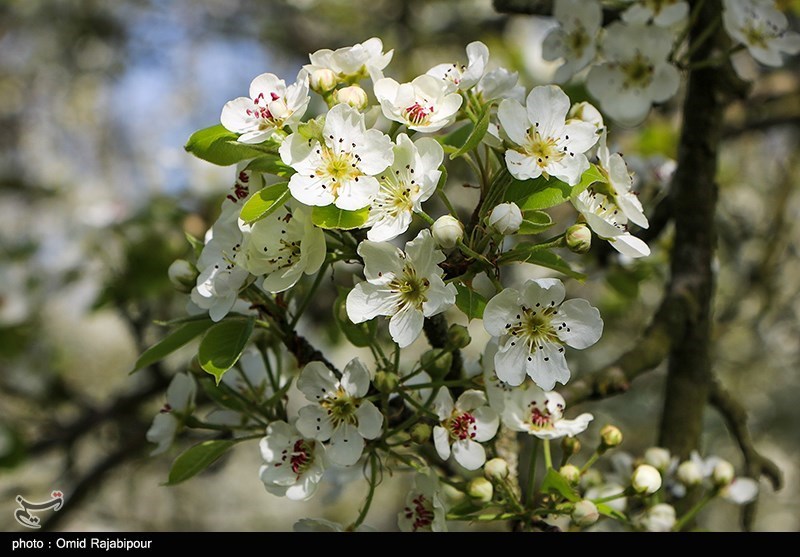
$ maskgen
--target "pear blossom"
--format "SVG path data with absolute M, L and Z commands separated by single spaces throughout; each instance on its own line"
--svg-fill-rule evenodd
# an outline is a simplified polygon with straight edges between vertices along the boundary
M 443 271 L 439 264 L 445 260 L 443 253 L 437 248 L 429 230 L 421 231 L 415 239 L 407 243 L 405 252 L 385 242 L 362 241 L 357 250 L 365 263 L 364 273 L 367 280 L 356 285 L 346 298 L 346 309 L 349 319 L 357 324 L 374 318 L 379 315 L 390 316 L 389 331 L 393 340 L 402 348 L 411 344 L 422 331 L 424 318 L 439 314 L 454 305 L 456 293 L 455 285 L 444 283 L 442 279 Z
M 596 39 L 602 24 L 602 11 L 600 3 L 594 0 L 556 0 L 553 10 L 553 15 L 560 25 L 552 30 L 545 38 L 542 44 L 542 57 L 546 60 L 554 61 L 560 58 L 564 60 L 563 64 L 557 68 L 554 79 L 558 83 L 564 83 L 590 63 L 595 58 L 596 50 Z
M 460 221 L 451 215 L 443 215 L 436 220 L 431 227 L 431 232 L 436 243 L 441 247 L 446 249 L 450 249 L 454 247 L 463 239 L 464 233 L 464 228 Z
M 174 376 L 167 389 L 166 396 L 166 402 L 160 413 L 156 415 L 151 426 L 146 433 L 146 439 L 150 442 L 158 445 L 150 454 L 155 455 L 166 452 L 170 447 L 183 420 L 193 409 L 196 390 L 196 384 L 190 375 L 181 373 Z
M 788 21 L 785 15 L 776 8 L 775 3 L 769 0 L 723 0 L 723 22 L 725 29 L 732 39 L 744 45 L 755 59 L 763 64 L 776 67 L 783 65 L 782 53 L 793 54 L 800 52 L 800 34 L 788 30 Z
M 594 125 L 578 120 L 565 121 L 570 107 L 570 100 L 558 86 L 540 86 L 534 88 L 528 95 L 525 108 L 516 100 L 506 99 L 501 102 L 498 109 L 498 118 L 502 129 L 515 146 L 505 152 L 505 158 L 510 174 L 520 180 L 553 176 L 573 185 L 578 183 L 582 175 L 590 166 L 584 153 L 597 142 Z
M 295 428 L 284 421 L 275 421 L 268 426 L 265 437 L 260 440 L 261 454 L 265 464 L 260 467 L 260 477 L 268 492 L 294 500 L 306 500 L 313 496 L 324 473 L 325 467 L 325 449 L 322 443 L 303 437 Z
M 238 225 L 238 217 L 242 206 L 250 195 L 248 187 L 251 174 L 244 172 L 239 172 L 235 194 L 228 195 L 223 202 L 221 214 L 215 223 L 206 233 L 205 244 L 197 262 L 198 274 L 195 287 L 191 291 L 191 301 L 201 310 L 208 311 L 210 318 L 216 322 L 221 320 L 233 307 L 237 300 L 239 290 L 250 275 L 246 269 L 236 263 L 237 254 L 241 250 L 243 237 Z
M 308 139 L 299 133 L 293 133 L 284 140 L 279 150 L 283 162 L 296 170 L 289 180 L 289 188 L 293 197 L 302 203 L 313 206 L 326 206 L 332 204 L 343 210 L 356 210 L 367 206 L 380 189 L 379 183 L 375 176 L 384 171 L 393 161 L 392 143 L 390 137 L 375 129 L 366 130 L 363 114 L 346 104 L 338 104 L 329 111 L 326 117 L 321 140 Z
M 488 301 L 483 318 L 485 330 L 498 339 L 498 351 L 494 358 L 495 369 L 498 377 L 513 386 L 519 385 L 523 382 L 526 372 L 543 390 L 551 390 L 557 381 L 565 385 L 571 375 L 564 356 L 564 344 L 579 349 L 587 348 L 597 342 L 602 334 L 603 323 L 598 310 L 583 299 L 574 299 L 564 302 L 565 290 L 562 282 L 557 279 L 537 279 L 527 281 L 520 291 L 509 287 Z
M 514 387 L 499 379 L 495 371 L 494 359 L 498 349 L 497 340 L 492 337 L 487 344 L 481 359 L 481 364 L 484 387 L 490 407 L 496 411 L 499 415 L 502 415 L 507 401 L 517 390 L 528 388 L 528 384 L 524 384 L 518 387 Z
M 455 63 L 449 63 L 438 64 L 425 73 L 443 81 L 449 92 L 468 89 L 476 85 L 483 76 L 485 72 L 489 57 L 489 49 L 485 44 L 479 41 L 475 41 L 467 45 L 466 50 L 468 60 L 467 65 Z
M 405 506 L 398 514 L 398 525 L 401 531 L 408 532 L 426 531 L 431 532 L 442 532 L 447 531 L 446 518 L 446 510 L 440 495 L 440 484 L 438 478 L 434 472 L 429 470 L 415 474 L 413 487 L 406 496 Z
M 757 497 L 759 489 L 757 481 L 751 478 L 736 476 L 732 464 L 714 455 L 704 459 L 694 450 L 690 456 L 690 461 L 696 465 L 704 479 L 719 489 L 720 496 L 729 501 L 739 505 L 751 502 Z
M 393 50 L 384 53 L 381 39 L 373 37 L 364 42 L 347 47 L 340 48 L 334 51 L 329 49 L 321 49 L 309 55 L 310 64 L 304 66 L 304 70 L 310 73 L 320 70 L 331 70 L 340 81 L 354 82 L 369 75 L 374 82 L 383 77 L 382 70 L 386 68 L 393 56 Z
M 660 27 L 639 25 L 627 25 L 621 22 L 614 22 L 607 27 L 602 46 L 606 62 L 592 67 L 587 77 L 586 84 L 589 92 L 600 101 L 602 109 L 610 116 L 624 125 L 636 125 L 646 117 L 652 104 L 666 101 L 676 93 L 680 82 L 679 71 L 667 61 L 667 57 L 672 47 L 673 36 L 671 32 Z
M 508 202 L 497 205 L 493 208 L 487 220 L 489 226 L 498 232 L 503 235 L 510 235 L 514 234 L 518 231 L 523 220 L 522 212 L 518 206 L 512 202 Z
M 517 389 L 507 400 L 502 415 L 503 424 L 511 430 L 526 432 L 542 439 L 557 439 L 567 436 L 572 437 L 585 431 L 593 418 L 592 414 L 584 413 L 573 419 L 564 419 L 563 414 L 566 404 L 564 398 L 555 391 L 543 391 L 537 388 Z
M 459 464 L 468 470 L 475 470 L 481 467 L 486 461 L 485 451 L 481 443 L 488 441 L 494 437 L 499 426 L 498 414 L 488 406 L 486 396 L 483 392 L 471 389 L 463 392 L 454 404 L 449 389 L 442 388 L 437 395 L 434 406 L 441 423 L 433 428 L 433 437 L 436 451 L 443 460 L 447 460 L 451 454 Z
M 312 224 L 310 208 L 299 206 L 292 208 L 286 205 L 250 226 L 240 222 L 240 227 L 243 232 L 242 248 L 238 250 L 236 261 L 240 266 L 257 276 L 266 275 L 261 287 L 266 291 L 274 293 L 285 291 L 296 284 L 303 274 L 310 275 L 317 272 L 325 259 L 326 245 L 323 231 Z
M 482 103 L 486 103 L 492 100 L 503 99 L 513 99 L 521 103 L 524 102 L 525 90 L 523 86 L 518 84 L 518 72 L 512 72 L 505 68 L 499 67 L 485 73 L 476 86 L 475 91 L 479 99 Z
M 407 125 L 408 129 L 424 133 L 435 132 L 452 123 L 463 99 L 458 93 L 450 92 L 447 86 L 440 80 L 430 75 L 423 75 L 416 78 L 411 82 L 402 84 L 390 78 L 384 78 L 377 81 L 373 87 L 385 118 Z
M 651 495 L 660 489 L 662 484 L 662 480 L 660 472 L 655 468 L 648 464 L 640 464 L 634 471 L 631 477 L 631 484 L 633 488 L 637 493 Z
M 665 503 L 659 503 L 648 509 L 635 520 L 636 524 L 648 532 L 667 532 L 671 531 L 677 521 L 675 508 L 670 505 Z
M 392 165 L 378 176 L 379 189 L 371 201 L 369 216 L 365 226 L 370 228 L 366 236 L 372 241 L 386 241 L 392 239 L 405 232 L 411 223 L 413 212 L 422 210 L 421 204 L 432 196 L 436 189 L 441 173 L 439 169 L 444 156 L 443 147 L 432 138 L 423 137 L 413 143 L 406 134 L 400 133 L 397 138 L 396 144 L 393 148 L 394 157 Z
M 623 21 L 629 24 L 646 24 L 651 22 L 658 27 L 671 28 L 683 22 L 687 17 L 689 13 L 689 3 L 683 0 L 636 0 L 633 4 L 624 11 L 621 16 Z
M 284 80 L 271 73 L 265 73 L 256 77 L 251 83 L 249 92 L 250 98 L 240 97 L 226 103 L 223 108 L 221 116 L 221 123 L 229 131 L 240 134 L 239 142 L 251 144 L 260 143 L 268 139 L 277 131 L 282 130 L 285 126 L 297 124 L 305 112 L 310 99 L 308 91 L 308 77 L 305 71 L 301 70 L 295 83 L 287 87 Z
M 340 380 L 322 362 L 312 362 L 306 365 L 297 381 L 297 387 L 312 404 L 300 408 L 296 427 L 305 437 L 322 441 L 330 441 L 328 448 L 328 456 L 331 462 L 344 466 L 355 464 L 361 456 L 365 444 L 364 439 L 374 439 L 380 435 L 384 417 L 371 401 L 364 400 L 370 384 L 370 374 L 358 358 L 349 361 Z
M 270 384 L 265 361 L 265 357 L 255 346 L 249 346 L 242 354 L 235 367 L 223 375 L 221 382 L 246 398 L 260 402 L 274 394 Z

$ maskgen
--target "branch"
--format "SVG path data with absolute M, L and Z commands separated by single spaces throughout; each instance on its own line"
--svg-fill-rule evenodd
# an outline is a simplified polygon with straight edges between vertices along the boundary
M 424 320 L 423 330 L 429 342 L 432 347 L 442 349 L 447 348 L 449 343 L 448 336 L 448 324 L 443 314 L 438 314 Z M 463 366 L 463 362 L 460 350 L 456 349 L 452 351 L 452 363 L 449 371 L 446 377 L 459 377 Z
M 500 13 L 551 16 L 553 12 L 553 0 L 493 0 L 493 6 L 495 10 Z M 620 18 L 621 10 L 604 7 L 603 12 L 603 26 Z

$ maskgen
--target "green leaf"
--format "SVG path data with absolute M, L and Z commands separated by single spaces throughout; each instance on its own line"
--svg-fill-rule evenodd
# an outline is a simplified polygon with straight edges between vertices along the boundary
M 291 167 L 283 163 L 279 156 L 275 155 L 265 155 L 254 159 L 246 166 L 245 170 L 264 173 L 271 174 L 283 177 L 287 177 L 296 172 Z
M 523 212 L 523 220 L 519 229 L 518 234 L 527 235 L 531 235 L 540 233 L 554 225 L 552 219 L 548 213 L 542 211 L 534 210 Z
M 250 337 L 254 327 L 254 319 L 232 318 L 220 322 L 211 327 L 204 336 L 199 346 L 198 357 L 200 365 L 206 372 L 214 376 L 218 385 L 223 376 L 239 359 Z
M 456 304 L 459 309 L 466 314 L 469 320 L 476 318 L 482 318 L 487 301 L 483 296 L 473 290 L 471 287 L 459 284 L 456 284 L 457 295 L 456 296 Z
M 490 105 L 487 105 L 484 110 L 482 115 L 461 147 L 454 153 L 449 156 L 451 160 L 462 156 L 477 147 L 483 139 L 488 129 L 491 114 Z
M 287 181 L 260 189 L 245 204 L 241 210 L 240 217 L 246 224 L 251 224 L 267 216 L 283 205 L 290 198 L 290 194 Z
M 501 257 L 501 263 L 516 262 L 530 263 L 555 270 L 575 279 L 581 281 L 585 281 L 587 277 L 583 274 L 573 270 L 570 266 L 568 262 L 556 254 L 548 250 L 541 248 L 535 244 L 526 242 L 519 244 Z
M 607 504 L 603 503 L 596 503 L 596 507 L 601 515 L 627 523 L 628 519 L 626 515 L 614 509 Z
M 229 166 L 244 160 L 251 159 L 264 154 L 264 150 L 251 145 L 238 142 L 238 135 L 227 130 L 221 125 L 217 125 L 200 130 L 191 135 L 185 146 L 185 150 L 202 159 L 221 166 Z
M 131 373 L 150 365 L 161 360 L 173 352 L 204 332 L 214 324 L 206 315 L 202 320 L 187 322 L 176 329 L 160 341 L 146 350 L 137 360 Z
M 564 498 L 572 502 L 577 502 L 581 500 L 580 496 L 574 491 L 565 478 L 553 469 L 552 468 L 548 470 L 540 488 L 542 492 L 561 495 Z
M 451 152 L 454 152 L 467 141 L 467 139 L 471 134 L 474 128 L 474 124 L 468 122 L 448 134 L 438 137 L 439 140 L 445 147 L 448 146 L 456 148 Z
M 601 182 L 606 183 L 607 181 L 606 177 L 602 174 L 597 166 L 593 164 L 591 164 L 589 169 L 583 173 L 581 180 L 578 184 L 572 187 L 572 190 L 570 195 L 572 199 L 576 198 L 581 193 L 597 182 Z
M 369 214 L 369 206 L 355 211 L 348 211 L 337 208 L 334 204 L 322 207 L 315 206 L 312 210 L 312 221 L 316 226 L 326 229 L 339 229 L 348 230 L 361 227 L 367 221 Z
M 189 243 L 192 248 L 195 258 L 199 258 L 200 255 L 204 246 L 204 242 L 197 238 L 187 232 L 184 233 L 186 239 Z
M 343 333 L 350 343 L 357 347 L 367 347 L 374 343 L 377 326 L 377 321 L 373 319 L 369 321 L 357 324 L 353 323 L 346 314 L 346 296 L 348 291 L 345 289 L 340 289 L 340 293 L 334 304 L 333 311 L 333 316 L 339 330 Z
M 176 458 L 170 470 L 167 485 L 176 485 L 194 476 L 207 468 L 217 460 L 236 443 L 230 440 L 210 440 L 198 444 L 190 448 Z

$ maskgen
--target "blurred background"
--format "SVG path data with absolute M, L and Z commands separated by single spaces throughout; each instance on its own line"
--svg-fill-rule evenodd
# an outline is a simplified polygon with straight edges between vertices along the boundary
M 206 473 L 178 487 L 164 487 L 171 460 L 193 440 L 181 439 L 169 454 L 152 458 L 144 434 L 164 399 L 163 391 L 173 373 L 187 368 L 191 346 L 160 365 L 130 376 L 135 357 L 165 331 L 152 322 L 182 316 L 186 297 L 174 291 L 165 272 L 173 260 L 191 253 L 184 233 L 201 238 L 234 180 L 234 171 L 194 159 L 181 148 L 192 131 L 217 123 L 223 103 L 245 93 L 252 77 L 267 71 L 291 81 L 311 51 L 350 45 L 377 35 L 396 55 L 386 74 L 404 82 L 439 62 L 462 60 L 466 43 L 482 39 L 490 48 L 493 63 L 518 71 L 526 88 L 550 80 L 555 65 L 541 61 L 538 44 L 552 24 L 548 19 L 497 14 L 490 0 L 293 0 L 262 2 L 254 0 L 1 0 L 0 5 L 0 528 L 20 530 L 13 518 L 16 494 L 43 501 L 54 488 L 64 490 L 68 499 L 52 527 L 69 530 L 285 530 L 304 515 L 349 521 L 366 488 L 358 470 L 332 479 L 310 503 L 289 503 L 268 494 L 258 480 L 258 444 L 244 444 Z M 797 58 L 781 69 L 767 71 L 742 57 L 736 68 L 757 80 L 748 99 L 730 108 L 721 163 L 714 370 L 750 412 L 750 425 L 757 447 L 784 470 L 785 487 L 775 494 L 763 480 L 756 530 L 800 530 L 800 406 L 796 403 L 800 390 L 800 88 Z M 633 264 L 599 247 L 578 263 L 592 278 L 576 290 L 599 306 L 607 324 L 603 341 L 574 361 L 577 374 L 595 369 L 630 347 L 658 304 L 666 275 L 671 232 L 668 226 L 652 242 L 654 256 Z M 612 130 L 612 137 L 637 173 L 637 187 L 650 215 L 664 194 L 674 158 L 679 119 L 674 101 L 636 130 Z M 608 421 L 624 429 L 626 450 L 638 455 L 655 441 L 665 373 L 660 368 L 637 381 L 627 395 L 580 407 L 597 415 L 588 440 Z M 380 488 L 367 524 L 391 530 L 407 485 L 403 478 Z M 708 408 L 704 453 L 721 455 L 741 467 L 741 456 L 719 416 Z M 738 508 L 719 500 L 706 510 L 700 524 L 710 529 L 736 530 Z M 350 359 L 336 343 L 336 334 L 304 323 L 304 332 L 322 340 L 335 362 Z M 328 324 L 332 296 L 321 296 L 312 311 Z M 568 90 L 575 101 L 587 98 L 579 85 Z M 525 277 L 539 271 L 522 267 L 515 271 Z

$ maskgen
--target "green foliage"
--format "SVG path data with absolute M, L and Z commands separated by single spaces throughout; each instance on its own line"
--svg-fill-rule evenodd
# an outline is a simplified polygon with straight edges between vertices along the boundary
M 172 332 L 160 341 L 146 350 L 137 360 L 132 371 L 134 372 L 161 360 L 196 337 L 203 333 L 211 327 L 214 323 L 206 316 L 200 320 L 186 322 Z
M 523 220 L 518 231 L 518 234 L 523 235 L 532 235 L 540 233 L 550 228 L 555 224 L 549 214 L 545 212 L 537 210 L 529 210 L 523 212 Z
M 282 206 L 290 197 L 287 181 L 260 189 L 243 206 L 239 217 L 247 224 L 252 224 L 264 218 Z
M 488 300 L 478 293 L 470 286 L 456 284 L 457 295 L 456 296 L 456 304 L 459 309 L 466 314 L 469 320 L 476 318 L 481 319 Z
M 282 162 L 279 156 L 275 155 L 265 155 L 254 159 L 246 166 L 245 170 L 250 171 L 276 175 L 283 177 L 288 177 L 295 173 L 294 169 Z
M 329 205 L 324 207 L 314 207 L 312 210 L 312 220 L 313 224 L 321 228 L 328 229 L 337 229 L 348 230 L 358 228 L 365 224 L 369 215 L 369 206 L 355 211 L 348 211 L 340 209 L 333 205 Z
M 572 488 L 564 477 L 555 470 L 550 467 L 540 487 L 541 492 L 553 494 L 557 494 L 571 502 L 577 502 L 581 500 L 581 498 Z
M 450 154 L 450 160 L 463 156 L 478 147 L 487 132 L 489 126 L 491 114 L 491 103 L 485 106 L 481 116 L 471 130 L 468 136 L 458 150 Z
M 573 198 L 596 182 L 605 181 L 605 177 L 593 163 L 589 169 L 585 171 L 580 182 L 573 187 L 566 183 L 553 177 L 548 178 L 542 177 L 524 181 L 514 180 L 507 189 L 503 201 L 516 203 L 522 211 L 540 210 L 559 205 Z
M 265 151 L 259 147 L 238 142 L 238 135 L 227 130 L 220 124 L 197 131 L 191 135 L 185 146 L 185 150 L 199 158 L 220 166 L 227 166 L 263 155 Z
M 233 317 L 220 322 L 208 329 L 200 344 L 198 354 L 199 362 L 202 369 L 215 377 L 218 385 L 223 376 L 239 359 L 252 333 L 254 326 L 254 318 Z
M 209 440 L 198 444 L 190 448 L 179 456 L 174 462 L 169 473 L 167 485 L 175 485 L 191 478 L 207 468 L 216 461 L 235 444 L 235 441 L 227 440 Z
M 519 244 L 500 258 L 503 263 L 514 262 L 520 262 L 529 263 L 552 269 L 577 280 L 584 281 L 587 277 L 583 274 L 572 269 L 568 262 L 556 254 L 536 244 L 527 242 L 524 242 Z

